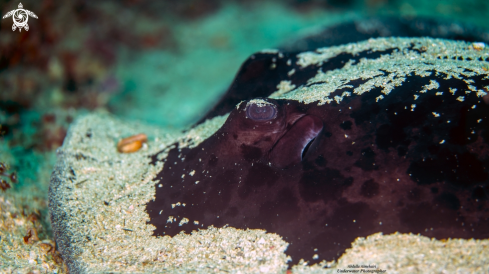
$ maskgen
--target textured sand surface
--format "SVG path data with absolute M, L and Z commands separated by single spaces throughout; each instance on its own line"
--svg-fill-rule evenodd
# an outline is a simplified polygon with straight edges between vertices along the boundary
M 54 248 L 55 244 L 53 240 L 46 237 L 44 224 L 40 222 L 39 215 L 35 214 L 24 214 L 24 208 L 20 204 L 21 198 L 0 193 L 0 273 L 66 273 L 60 254 Z

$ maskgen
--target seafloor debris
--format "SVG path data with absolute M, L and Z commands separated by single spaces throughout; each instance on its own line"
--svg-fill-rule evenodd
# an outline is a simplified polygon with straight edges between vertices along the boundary
M 472 45 L 472 46 L 475 50 L 479 50 L 479 51 L 484 49 L 485 47 L 485 43 L 481 42 L 474 42 Z
M 48 229 L 44 227 L 42 215 L 36 208 L 29 207 L 16 200 L 11 198 L 10 195 L 0 192 L 0 232 L 2 244 L 0 248 L 0 273 L 67 273 L 62 258 L 57 250 L 56 245 L 49 235 Z
M 0 163 L 0 189 L 2 189 L 4 191 L 11 187 L 7 180 L 3 179 L 1 176 L 9 178 L 11 183 L 16 183 L 17 181 L 17 176 L 15 172 L 10 173 L 10 174 L 6 172 L 8 169 L 9 168 L 5 163 L 1 162 Z
M 38 236 L 37 231 L 35 228 L 29 228 L 26 234 L 23 238 L 25 243 L 28 244 L 32 244 L 40 240 Z
M 143 144 L 147 142 L 147 136 L 144 134 L 138 134 L 123 139 L 118 142 L 117 147 L 118 151 L 122 153 L 132 153 L 138 151 L 143 145 Z

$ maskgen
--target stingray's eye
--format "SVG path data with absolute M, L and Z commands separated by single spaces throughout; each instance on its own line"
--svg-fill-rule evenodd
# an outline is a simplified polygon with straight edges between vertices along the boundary
M 252 103 L 247 106 L 246 113 L 247 117 L 253 120 L 262 121 L 274 119 L 276 116 L 277 111 L 274 105 L 267 103 L 266 104 L 262 103 L 256 104 L 257 103 Z

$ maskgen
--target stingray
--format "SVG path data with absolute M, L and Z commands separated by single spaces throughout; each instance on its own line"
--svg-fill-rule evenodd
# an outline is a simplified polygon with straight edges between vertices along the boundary
M 155 179 L 156 196 L 146 207 L 155 236 L 174 235 L 212 226 L 219 227 L 228 226 L 243 229 L 262 229 L 282 236 L 289 244 L 286 252 L 295 264 L 302 258 L 308 261 L 337 259 L 357 237 L 364 237 L 376 233 L 414 233 L 438 239 L 455 238 L 489 238 L 489 102 L 487 94 L 489 83 L 489 56 L 484 44 L 425 38 L 381 38 L 362 41 L 368 36 L 422 36 L 429 30 L 437 30 L 441 26 L 426 20 L 421 28 L 419 21 L 378 21 L 369 29 L 366 21 L 336 26 L 314 36 L 307 37 L 276 50 L 267 50 L 254 54 L 244 63 L 223 99 L 201 121 L 228 113 L 225 122 L 213 135 L 192 147 L 183 147 L 177 143 L 152 157 L 152 163 L 164 161 L 163 168 Z M 463 33 L 448 30 L 437 36 L 471 41 L 484 38 L 471 32 Z M 345 34 L 335 41 L 328 35 L 338 30 Z M 163 160 L 158 155 L 164 152 L 168 154 Z

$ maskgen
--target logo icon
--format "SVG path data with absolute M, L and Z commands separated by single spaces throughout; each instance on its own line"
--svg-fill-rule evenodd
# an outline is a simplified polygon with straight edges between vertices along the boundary
M 28 10 L 23 9 L 23 5 L 19 2 L 18 9 L 10 11 L 5 15 L 4 15 L 2 19 L 8 18 L 8 17 L 12 16 L 13 20 L 12 30 L 15 31 L 18 27 L 19 31 L 21 31 L 23 27 L 27 32 L 29 29 L 29 27 L 27 23 L 28 21 L 28 17 L 30 16 L 37 19 L 39 17 L 32 12 Z

